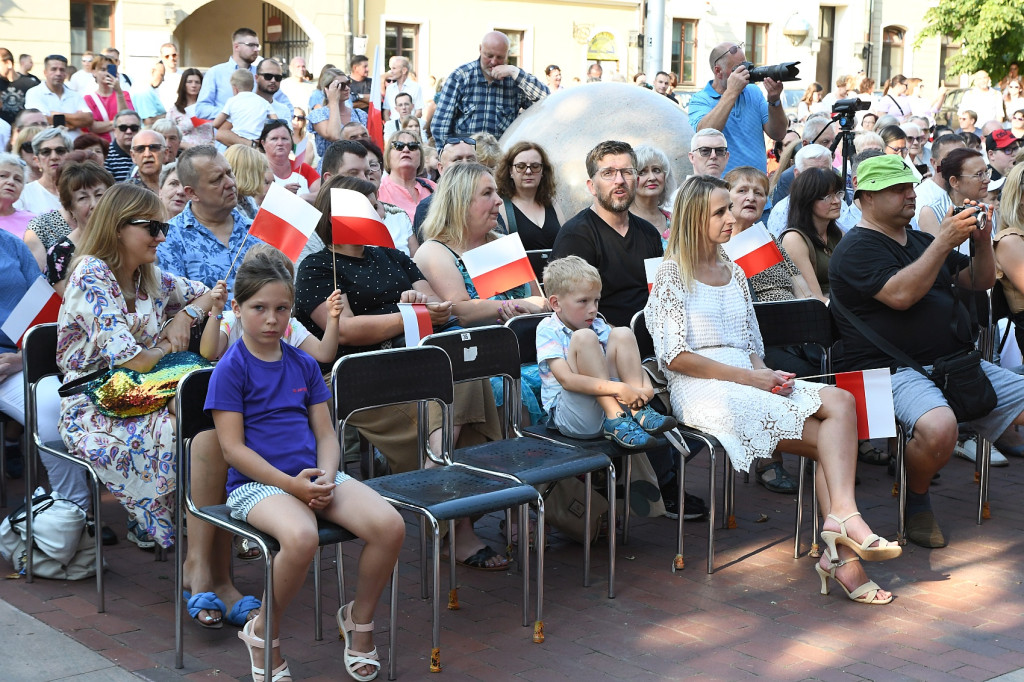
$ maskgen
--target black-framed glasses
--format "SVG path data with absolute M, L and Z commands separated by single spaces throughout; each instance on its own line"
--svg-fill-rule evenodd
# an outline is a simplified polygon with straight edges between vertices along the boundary
M 152 238 L 156 238 L 160 234 L 167 235 L 169 230 L 169 224 L 165 222 L 149 219 L 134 219 L 126 221 L 127 225 L 142 227 L 147 230 Z
M 122 124 L 117 126 L 118 130 L 123 133 L 129 132 L 136 133 L 141 130 L 141 126 L 138 124 Z
M 25 153 L 30 154 L 34 153 L 32 146 L 31 141 L 28 141 L 21 144 L 20 149 L 21 153 Z
M 709 158 L 713 152 L 719 157 L 723 157 L 729 153 L 728 147 L 700 147 L 695 150 L 702 158 Z
M 152 144 L 144 145 L 136 145 L 132 146 L 131 151 L 137 154 L 143 154 L 147 150 L 156 153 L 162 151 L 166 146 L 157 142 Z
M 422 145 L 418 142 L 414 142 L 396 141 L 392 143 L 392 148 L 400 152 L 408 149 L 411 151 L 415 151 L 420 149 Z
M 1009 156 L 1016 154 L 1022 147 L 1019 145 L 1012 145 L 1005 148 L 998 150 Z
M 455 144 L 464 143 L 474 147 L 476 146 L 476 140 L 470 137 L 449 137 L 445 139 L 444 147 Z
M 524 173 L 528 171 L 531 173 L 538 173 L 542 171 L 544 167 L 542 163 L 525 163 L 522 162 L 518 163 L 514 163 L 512 166 L 518 173 Z
M 38 156 L 45 158 L 55 155 L 59 157 L 65 156 L 70 151 L 65 147 L 56 147 L 52 148 L 41 148 L 38 152 Z
M 279 74 L 262 73 L 257 74 L 267 81 L 275 81 L 279 83 L 285 78 L 284 75 Z
M 294 120 L 301 121 L 305 121 L 307 120 L 306 116 L 295 115 L 291 118 Z
M 385 82 L 389 84 L 396 83 L 397 81 L 397 79 L 391 78 L 387 78 L 386 77 Z
M 741 42 L 731 47 L 725 52 L 712 59 L 712 63 L 716 63 L 724 57 L 728 55 L 734 55 L 743 48 L 745 42 Z
M 891 150 L 895 153 L 902 155 L 906 155 L 908 152 L 908 147 L 906 146 L 900 147 L 896 147 L 886 144 L 887 149 Z

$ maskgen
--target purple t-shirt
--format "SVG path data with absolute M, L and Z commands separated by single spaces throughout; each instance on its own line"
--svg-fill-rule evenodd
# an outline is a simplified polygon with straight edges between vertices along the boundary
M 282 342 L 282 358 L 274 362 L 261 361 L 250 353 L 242 341 L 231 346 L 217 364 L 211 377 L 205 409 L 243 413 L 245 444 L 286 475 L 294 476 L 304 469 L 317 466 L 316 440 L 309 424 L 308 407 L 330 400 L 331 394 L 323 379 L 316 361 L 310 355 Z M 228 493 L 251 480 L 232 467 L 228 469 L 227 487 Z

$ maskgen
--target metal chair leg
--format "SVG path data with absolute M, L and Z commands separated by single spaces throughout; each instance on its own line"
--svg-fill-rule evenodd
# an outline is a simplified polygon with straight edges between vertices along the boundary
M 321 590 L 322 586 L 321 571 L 322 566 L 321 547 L 317 547 L 314 556 L 313 566 L 314 576 L 314 616 L 315 630 L 314 635 L 315 641 L 323 641 L 322 622 L 322 595 Z
M 608 467 L 607 486 L 607 494 L 609 502 L 609 510 L 608 514 L 609 530 L 608 536 L 609 560 L 608 598 L 612 600 L 615 596 L 614 590 L 616 567 L 616 545 L 617 539 L 614 529 L 616 524 L 617 516 L 616 492 L 617 484 L 614 465 Z
M 898 491 L 898 509 L 897 540 L 900 545 L 905 545 L 907 542 L 905 526 L 906 498 L 907 479 L 905 458 L 906 438 L 906 432 L 902 424 L 897 423 L 897 453 L 896 472 Z
M 583 587 L 590 587 L 591 551 L 592 539 L 590 536 L 590 530 L 592 526 L 592 474 L 589 472 L 585 474 L 584 527 L 585 539 L 583 543 L 583 550 L 584 554 L 583 565 Z

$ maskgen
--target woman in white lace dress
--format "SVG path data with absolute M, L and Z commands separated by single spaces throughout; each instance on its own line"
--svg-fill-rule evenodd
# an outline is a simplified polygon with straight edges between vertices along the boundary
M 825 593 L 828 577 L 837 581 L 851 599 L 870 604 L 887 604 L 893 596 L 868 579 L 858 560 L 882 560 L 898 556 L 902 548 L 873 534 L 858 512 L 854 496 L 857 438 L 855 405 L 852 395 L 835 387 L 795 380 L 792 374 L 767 368 L 763 361 L 764 349 L 745 277 L 740 267 L 720 259 L 717 246 L 729 240 L 735 219 L 730 212 L 729 185 L 710 176 L 695 176 L 685 182 L 676 197 L 666 258 L 657 271 L 645 315 L 661 368 L 667 377 L 674 415 L 686 424 L 718 437 L 736 470 L 747 470 L 754 459 L 768 457 L 778 448 L 818 460 L 817 487 L 821 509 L 827 515 L 821 535 L 827 548 L 816 568 Z

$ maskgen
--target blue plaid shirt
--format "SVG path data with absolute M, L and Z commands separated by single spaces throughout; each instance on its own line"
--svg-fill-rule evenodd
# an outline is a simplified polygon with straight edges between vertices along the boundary
M 170 227 L 166 240 L 158 246 L 157 253 L 161 270 L 185 278 L 202 282 L 212 289 L 220 279 L 226 279 L 229 291 L 233 291 L 234 276 L 245 254 L 251 246 L 264 242 L 252 236 L 246 238 L 251 222 L 237 207 L 231 213 L 234 223 L 227 247 L 207 228 L 201 224 L 192 211 L 190 201 L 181 213 L 169 221 Z M 230 264 L 238 254 L 230 279 L 226 278 Z
M 467 136 L 479 132 L 488 132 L 499 138 L 517 117 L 521 109 L 526 109 L 549 93 L 548 88 L 535 77 L 522 69 L 515 79 L 508 77 L 488 83 L 480 67 L 479 59 L 454 69 L 446 80 L 438 102 L 436 112 L 431 123 L 431 132 L 438 149 L 442 149 L 447 138 L 453 136 Z

